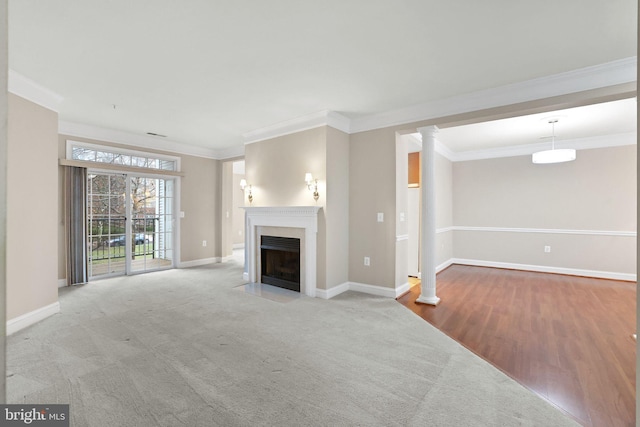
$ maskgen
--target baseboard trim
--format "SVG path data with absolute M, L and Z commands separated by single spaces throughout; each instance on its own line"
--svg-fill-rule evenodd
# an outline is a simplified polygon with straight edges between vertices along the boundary
M 355 282 L 346 282 L 326 290 L 320 289 L 316 289 L 316 297 L 326 299 L 330 299 L 347 291 L 352 291 L 394 299 L 409 291 L 411 286 L 408 282 L 397 288 L 391 288 Z
M 410 290 L 412 286 L 409 282 L 406 282 L 406 283 L 395 289 L 395 297 L 393 298 L 397 298 L 401 296 L 410 291 Z
M 539 272 L 559 274 L 607 279 L 633 282 L 637 281 L 637 274 L 623 273 L 602 271 L 578 269 L 546 266 L 511 263 L 468 259 L 452 258 L 450 264 L 456 264 L 499 268 Z
M 436 273 L 438 273 L 444 270 L 449 267 L 453 264 L 453 259 L 450 259 L 441 264 L 436 267 Z
M 194 267 L 201 266 L 214 263 L 219 263 L 223 260 L 222 259 L 221 257 L 211 257 L 213 258 L 208 258 L 196 260 L 180 262 L 178 265 L 178 268 L 189 268 Z
M 390 298 L 395 298 L 395 289 L 373 285 L 355 282 L 349 282 L 349 290 L 368 294 Z
M 384 287 L 375 285 L 366 284 L 355 282 L 349 282 L 349 290 L 363 293 L 385 297 L 390 298 L 395 298 L 405 292 L 409 289 L 408 284 L 403 285 L 397 289 L 402 291 L 398 293 L 395 288 Z
M 67 286 L 67 282 L 66 278 L 64 279 L 58 279 L 58 288 L 66 287 Z
M 324 299 L 330 299 L 340 294 L 349 290 L 349 281 L 336 286 L 329 289 L 316 289 L 316 297 Z
M 442 271 L 452 265 L 453 261 L 452 260 L 454 259 L 450 259 L 435 267 L 437 268 L 436 269 L 436 273 L 438 273 Z M 410 274 L 408 275 L 416 277 L 421 280 L 421 272 L 416 273 L 418 274 Z
M 55 302 L 55 303 L 45 306 L 7 321 L 6 326 L 6 334 L 10 335 L 36 323 L 44 319 L 60 312 L 60 306 L 59 302 Z

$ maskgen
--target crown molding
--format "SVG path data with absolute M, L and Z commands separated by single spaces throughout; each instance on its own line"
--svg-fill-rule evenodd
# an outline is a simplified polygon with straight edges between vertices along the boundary
M 78 123 L 63 121 L 59 121 L 58 133 L 64 135 L 95 140 L 123 144 L 138 147 L 174 153 L 219 160 L 218 155 L 224 150 L 213 150 L 208 148 L 186 144 L 178 142 L 145 135 L 139 135 L 127 132 Z
M 244 145 L 323 126 L 328 126 L 349 134 L 491 108 L 622 84 L 636 82 L 637 56 L 616 61 L 467 94 L 396 110 L 352 119 L 333 111 L 321 111 L 248 132 L 243 135 Z M 244 146 L 236 146 L 217 150 L 154 137 L 63 121 L 59 121 L 59 134 L 124 144 L 145 148 L 220 160 L 244 156 Z M 17 95 L 57 112 L 58 106 L 64 99 L 60 96 L 12 70 L 9 70 L 9 91 Z M 455 153 L 436 140 L 436 151 L 452 161 L 458 161 L 526 155 L 541 149 L 538 145 L 528 145 L 459 153 Z M 580 142 L 588 146 L 572 148 L 582 149 L 631 144 L 628 136 L 613 136 L 589 138 Z M 566 140 L 564 144 L 575 143 Z M 561 140 L 557 145 L 564 146 Z M 632 138 L 635 144 L 635 132 Z
M 258 129 L 242 134 L 245 144 L 249 144 L 311 129 L 323 126 L 329 126 L 349 134 L 351 121 L 350 119 L 336 112 L 325 110 L 296 118 Z
M 435 152 L 440 154 L 448 160 L 453 161 L 452 159 L 456 158 L 456 153 L 448 148 L 448 147 L 438 140 L 436 138 L 435 142 L 434 147 Z M 408 142 L 414 146 L 413 150 L 410 149 L 409 152 L 420 152 L 422 149 L 422 145 L 421 134 L 416 133 L 414 134 L 408 134 L 404 136 L 408 141 Z
M 50 110 L 57 112 L 59 111 L 59 105 L 63 102 L 64 98 L 60 95 L 38 84 L 26 77 L 13 70 L 9 69 L 8 72 L 8 92 L 9 92 L 28 100 Z
M 351 133 L 355 133 L 464 113 L 568 94 L 627 83 L 636 82 L 637 56 L 627 58 L 602 64 L 493 88 L 395 110 L 352 119 L 350 129 Z
M 104 128 L 83 124 L 65 121 L 59 121 L 59 133 L 65 135 L 128 145 L 132 146 L 214 159 L 227 159 L 244 155 L 244 147 L 240 146 L 217 150 L 191 145 L 144 135 L 139 135 L 127 132 Z M 65 99 L 60 95 L 36 83 L 30 79 L 13 70 L 9 69 L 8 76 L 8 92 L 12 93 L 37 104 L 52 111 L 59 112 L 59 106 Z
M 497 87 L 395 110 L 351 119 L 333 111 L 321 111 L 248 132 L 242 135 L 246 144 L 257 142 L 306 130 L 326 125 L 350 134 L 421 121 L 486 109 L 558 96 L 628 83 L 636 82 L 637 57 L 632 57 L 561 73 Z M 446 153 L 446 147 L 439 148 Z
M 531 144 L 503 147 L 481 150 L 458 152 L 453 152 L 441 144 L 443 151 L 437 151 L 448 159 L 453 162 L 488 159 L 510 157 L 531 155 L 535 152 L 549 149 L 549 142 L 543 142 L 541 143 Z M 637 136 L 636 132 L 624 133 L 567 140 L 556 141 L 555 145 L 557 149 L 570 148 L 581 150 L 631 145 L 637 144 Z M 438 141 L 435 146 L 438 147 Z
M 455 161 L 451 159 L 456 158 L 457 154 L 442 143 L 436 139 L 434 148 L 435 152 L 440 154 L 451 161 Z
M 224 160 L 231 159 L 244 156 L 244 145 L 238 145 L 240 146 L 235 146 L 222 149 L 214 150 L 215 154 L 214 158 L 220 160 Z
M 435 151 L 443 156 L 450 161 L 454 162 L 522 156 L 530 155 L 538 151 L 549 149 L 549 142 L 492 148 L 488 149 L 456 152 L 450 149 L 440 141 L 436 139 L 435 144 Z M 557 149 L 566 148 L 572 148 L 578 150 L 582 150 L 613 147 L 631 145 L 637 144 L 637 132 L 623 133 L 597 136 L 563 140 L 556 140 L 555 144 Z M 420 133 L 408 134 L 407 137 L 413 139 L 415 143 L 421 145 Z

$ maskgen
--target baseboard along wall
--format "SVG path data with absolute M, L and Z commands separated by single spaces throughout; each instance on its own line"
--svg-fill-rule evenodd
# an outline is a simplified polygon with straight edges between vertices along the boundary
M 436 266 L 436 272 L 438 273 L 454 264 L 508 269 L 549 273 L 598 278 L 633 282 L 637 281 L 637 275 L 633 274 L 577 269 L 533 265 L 488 261 L 456 258 L 452 258 Z M 390 298 L 396 298 L 407 292 L 411 287 L 410 283 L 406 283 L 399 287 L 395 288 L 391 288 L 354 282 L 346 282 L 326 290 L 321 289 L 317 289 L 316 293 L 317 297 L 325 299 L 330 299 L 346 291 L 353 291 Z
M 589 277 L 633 282 L 637 281 L 637 274 L 601 271 L 569 268 L 546 266 L 511 263 L 469 259 L 451 258 L 449 265 L 454 264 L 500 268 L 518 270 L 570 275 L 574 276 Z
M 60 312 L 60 306 L 59 302 L 55 302 L 55 303 L 45 306 L 9 320 L 6 322 L 6 334 L 10 335 L 57 313 Z
M 396 298 L 405 293 L 410 289 L 410 285 L 408 282 L 397 288 L 391 288 L 355 282 L 346 282 L 327 290 L 321 289 L 316 289 L 316 296 L 325 299 L 330 299 L 338 295 L 347 291 L 352 291 L 390 298 Z

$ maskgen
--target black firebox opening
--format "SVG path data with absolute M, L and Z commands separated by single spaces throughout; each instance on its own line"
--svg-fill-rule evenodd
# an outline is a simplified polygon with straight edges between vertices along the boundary
M 271 236 L 262 235 L 261 240 L 261 283 L 268 284 L 295 291 L 300 292 L 300 239 Z

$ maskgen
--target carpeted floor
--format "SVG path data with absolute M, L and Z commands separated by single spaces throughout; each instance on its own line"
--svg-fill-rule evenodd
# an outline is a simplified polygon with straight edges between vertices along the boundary
M 7 392 L 9 403 L 69 403 L 73 426 L 356 426 L 575 426 L 571 419 L 476 356 L 391 299 L 349 292 L 328 300 L 303 297 L 280 302 L 245 293 L 236 287 L 242 284 L 242 267 L 231 262 L 198 268 L 167 271 L 100 281 L 60 291 L 61 313 L 8 337 Z

